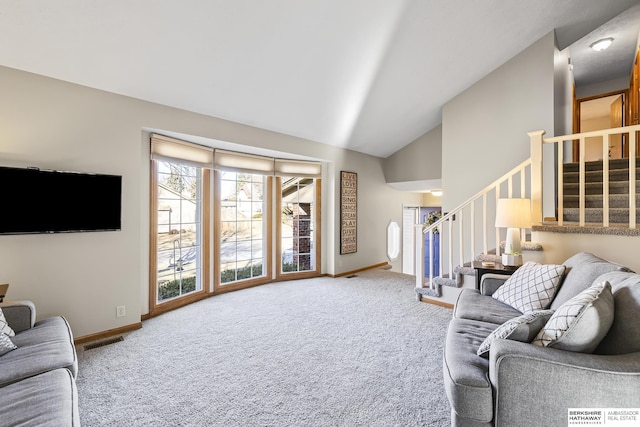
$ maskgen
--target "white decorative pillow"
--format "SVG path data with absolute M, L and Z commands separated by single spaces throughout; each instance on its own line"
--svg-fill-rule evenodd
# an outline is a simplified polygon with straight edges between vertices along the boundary
M 547 322 L 553 313 L 553 310 L 541 310 L 526 313 L 518 317 L 508 320 L 492 332 L 483 342 L 477 350 L 478 356 L 488 357 L 489 352 L 492 342 L 496 339 L 508 339 L 516 341 L 525 342 L 529 343 L 537 335 L 540 330 Z
M 0 333 L 0 356 L 4 355 L 4 354 L 17 348 L 17 347 L 6 334 L 2 333 Z
M 559 286 L 565 270 L 565 266 L 551 264 L 545 265 L 530 261 L 527 262 L 517 270 L 505 282 L 492 296 L 496 299 L 509 305 L 524 313 L 548 308 Z
M 13 330 L 8 324 L 4 315 L 1 309 L 0 310 L 0 334 L 4 334 L 10 337 L 15 336 L 15 332 Z
M 613 321 L 614 313 L 614 300 L 609 282 L 604 281 L 591 286 L 561 305 L 555 312 L 533 341 L 533 345 L 550 347 L 570 351 L 588 353 L 592 353 L 609 330 Z

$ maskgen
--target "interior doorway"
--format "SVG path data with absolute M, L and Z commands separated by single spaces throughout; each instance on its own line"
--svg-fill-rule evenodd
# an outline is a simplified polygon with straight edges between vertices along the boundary
M 576 116 L 577 125 L 575 131 L 579 133 L 625 126 L 627 122 L 625 111 L 627 96 L 627 91 L 620 91 L 576 100 Z M 619 159 L 628 157 L 628 147 L 626 147 L 626 139 L 621 135 L 615 135 L 610 138 L 608 149 L 608 159 Z M 603 159 L 602 137 L 590 137 L 585 139 L 585 161 L 595 161 Z M 579 161 L 579 143 L 575 140 L 573 152 L 573 162 Z
M 415 261 L 416 232 L 415 231 L 417 225 L 426 223 L 430 213 L 441 213 L 441 207 L 407 206 L 403 206 L 403 212 L 402 235 L 402 271 L 404 274 L 415 275 L 416 268 Z M 427 275 L 429 271 L 429 261 L 428 254 L 425 255 L 423 270 Z M 432 263 L 437 264 L 435 257 L 439 257 L 439 253 L 435 253 Z M 428 235 L 425 235 L 421 238 L 425 239 L 425 244 L 428 244 Z
M 415 227 L 419 222 L 419 206 L 403 206 L 402 227 L 402 273 L 410 275 L 415 275 Z

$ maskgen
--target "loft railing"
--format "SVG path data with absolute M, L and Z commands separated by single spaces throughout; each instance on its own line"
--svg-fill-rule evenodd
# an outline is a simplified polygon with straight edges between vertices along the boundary
M 547 207 L 558 213 L 557 224 L 563 226 L 564 189 L 563 169 L 567 156 L 564 151 L 573 150 L 574 141 L 578 142 L 579 158 L 579 226 L 585 227 L 586 191 L 586 168 L 585 163 L 587 144 L 587 138 L 601 138 L 602 159 L 609 159 L 612 137 L 619 136 L 626 146 L 623 152 L 629 163 L 628 189 L 629 228 L 636 229 L 636 172 L 638 149 L 637 144 L 640 125 L 636 125 L 549 138 L 544 138 L 545 130 L 529 132 L 531 144 L 531 157 L 486 187 L 474 196 L 443 216 L 432 225 L 420 225 L 416 227 L 416 287 L 425 287 L 425 275 L 428 279 L 428 286 L 433 287 L 434 265 L 432 261 L 437 250 L 439 276 L 454 278 L 454 265 L 464 265 L 465 261 L 475 259 L 478 250 L 488 254 L 490 245 L 494 246 L 496 255 L 500 255 L 501 231 L 495 227 L 495 206 L 500 197 L 530 197 L 532 202 L 532 224 L 543 223 L 543 188 L 544 144 L 554 145 L 554 160 L 557 173 L 555 185 L 548 189 L 554 205 Z M 603 160 L 603 227 L 610 227 L 609 188 L 609 162 Z M 440 235 L 440 246 L 435 250 L 433 234 L 436 229 Z M 429 264 L 425 267 L 425 254 L 429 254 Z M 524 242 L 528 230 L 522 230 L 522 239 Z M 477 204 L 481 204 L 480 215 L 476 215 Z M 425 245 L 425 235 L 429 236 L 429 243 Z M 457 228 L 453 224 L 454 220 L 458 222 Z
M 610 227 L 609 186 L 609 162 L 604 160 L 610 158 L 611 143 L 614 137 L 618 137 L 624 147 L 622 152 L 629 163 L 628 194 L 629 217 L 628 228 L 636 229 L 636 180 L 637 132 L 640 132 L 640 125 L 622 127 L 548 138 L 543 138 L 545 132 L 541 130 L 529 133 L 531 144 L 531 156 L 532 168 L 531 173 L 532 223 L 541 223 L 543 219 L 543 145 L 548 144 L 555 145 L 557 174 L 557 184 L 555 188 L 557 204 L 557 226 L 564 225 L 563 211 L 564 207 L 564 188 L 563 169 L 565 161 L 568 157 L 564 151 L 572 152 L 574 141 L 578 141 L 579 161 L 579 217 L 578 226 L 582 227 L 586 226 L 586 170 L 585 161 L 587 149 L 587 137 L 591 146 L 596 145 L 600 140 L 603 166 L 602 170 L 603 190 L 602 197 L 603 227 Z
M 454 266 L 463 265 L 466 260 L 473 260 L 479 252 L 488 253 L 490 249 L 496 249 L 496 255 L 500 255 L 501 233 L 495 226 L 495 208 L 498 198 L 527 197 L 528 191 L 527 182 L 531 182 L 531 160 L 528 159 L 443 216 L 437 221 L 430 225 L 419 225 L 416 229 L 416 287 L 425 287 L 425 278 L 428 278 L 428 285 L 433 288 L 433 279 L 435 275 L 436 265 L 441 277 L 454 277 Z M 440 236 L 438 248 L 434 248 L 434 234 L 437 230 Z M 429 262 L 425 268 L 425 254 L 429 254 Z M 437 250 L 439 264 L 433 262 Z M 525 240 L 526 230 L 522 230 L 522 240 Z

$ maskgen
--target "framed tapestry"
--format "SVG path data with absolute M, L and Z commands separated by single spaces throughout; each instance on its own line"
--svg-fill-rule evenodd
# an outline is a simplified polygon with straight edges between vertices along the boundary
M 357 173 L 351 172 L 341 171 L 340 188 L 340 254 L 349 254 L 357 252 Z

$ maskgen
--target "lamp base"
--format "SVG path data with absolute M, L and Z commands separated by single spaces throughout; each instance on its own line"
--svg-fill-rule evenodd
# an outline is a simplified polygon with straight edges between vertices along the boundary
M 523 260 L 522 255 L 518 255 L 508 254 L 504 253 L 506 254 L 502 254 L 502 263 L 504 266 L 517 267 L 521 266 L 523 264 Z

